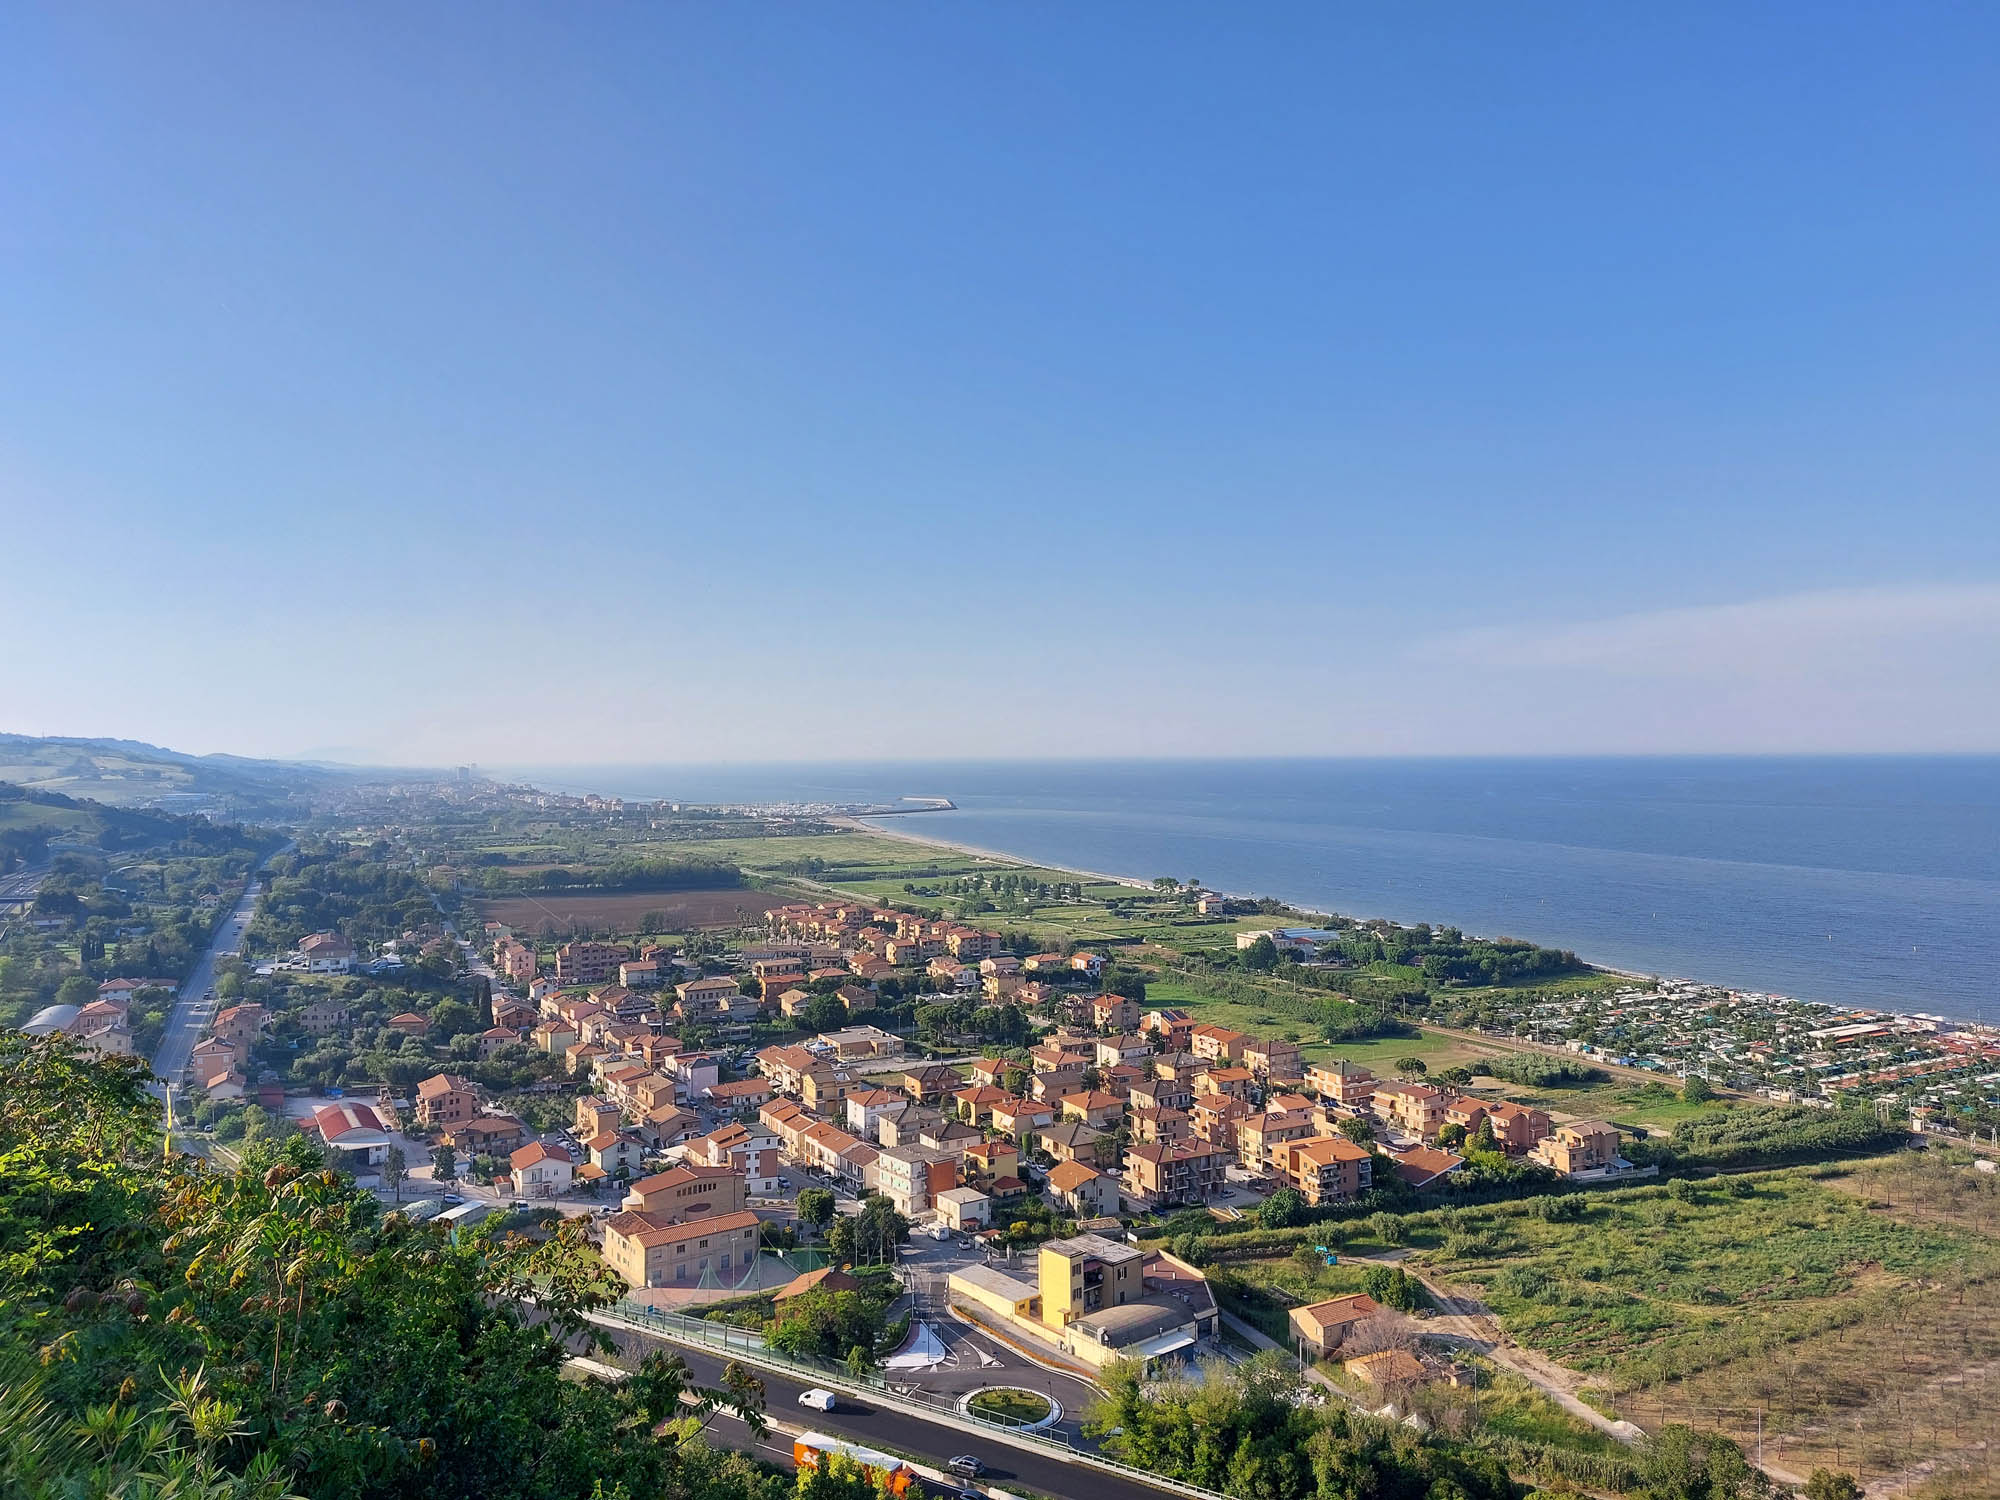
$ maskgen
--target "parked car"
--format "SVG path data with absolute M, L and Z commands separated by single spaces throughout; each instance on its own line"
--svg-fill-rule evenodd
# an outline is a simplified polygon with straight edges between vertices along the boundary
M 970 1455 L 959 1455 L 951 1458 L 946 1466 L 951 1472 L 969 1478 L 977 1478 L 985 1473 L 985 1465 L 977 1457 Z
M 833 1412 L 836 1407 L 836 1397 L 832 1391 L 822 1388 L 814 1388 L 802 1392 L 797 1400 L 799 1405 L 823 1412 Z

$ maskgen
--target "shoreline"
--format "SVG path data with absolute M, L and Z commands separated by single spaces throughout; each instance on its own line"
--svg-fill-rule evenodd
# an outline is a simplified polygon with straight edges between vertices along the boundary
M 1148 881 L 1139 878 L 1051 864 L 1027 858 L 1021 855 L 900 829 L 879 828 L 862 818 L 843 815 L 827 819 L 830 824 L 848 830 L 1005 862 L 1018 866 L 1045 869 L 1143 891 L 1154 889 Z
M 1139 878 L 1058 865 L 1003 851 L 912 831 L 877 827 L 858 817 L 840 816 L 827 821 L 848 831 L 869 834 L 1026 867 L 1047 869 L 1143 891 L 1154 890 L 1148 881 Z M 1589 970 L 1642 984 L 1671 983 L 1703 986 L 1731 993 L 1760 994 L 1808 1005 L 1817 1005 L 1833 1013 L 1870 1008 L 1835 1005 L 1831 1002 L 1806 1000 L 1772 991 L 1754 991 L 1688 976 L 1657 975 L 1590 960 L 1578 955 Z M 1928 1019 L 1928 1013 L 1882 1009 L 1877 1013 L 1908 1018 Z M 1283 899 L 1247 893 L 1220 892 L 1228 898 L 1246 900 Z M 1288 902 L 1284 903 L 1310 917 L 1337 918 L 1339 913 L 1310 911 Z

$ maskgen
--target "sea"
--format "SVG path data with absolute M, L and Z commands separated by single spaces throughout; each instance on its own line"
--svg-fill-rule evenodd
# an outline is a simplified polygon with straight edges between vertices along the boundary
M 693 802 L 879 804 L 905 797 L 949 797 L 955 808 L 875 819 L 877 825 L 1070 868 L 1149 880 L 1166 874 L 1231 893 L 1276 897 L 1316 911 L 1456 926 L 1470 933 L 1527 938 L 1617 968 L 1852 1006 L 2000 1022 L 2000 757 L 1172 760 L 519 768 L 507 773 L 546 787 Z

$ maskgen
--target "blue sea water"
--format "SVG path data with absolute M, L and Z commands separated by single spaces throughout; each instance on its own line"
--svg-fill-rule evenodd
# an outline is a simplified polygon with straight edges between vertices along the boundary
M 897 815 L 883 824 L 1048 863 L 1141 878 L 1169 875 L 1354 916 L 1423 920 L 1571 948 L 1597 963 L 1845 1004 L 1932 1011 L 1967 1020 L 2000 1018 L 2000 757 L 1514 760 L 1271 760 L 554 768 L 514 773 L 544 785 L 692 801 L 885 801 L 910 794 L 951 797 L 957 811 Z

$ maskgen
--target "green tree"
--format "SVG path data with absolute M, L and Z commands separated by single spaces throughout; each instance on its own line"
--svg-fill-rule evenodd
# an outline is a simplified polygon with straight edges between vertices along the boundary
M 1364 1280 L 1364 1288 L 1368 1295 L 1384 1306 L 1404 1312 L 1414 1312 L 1423 1302 L 1422 1286 L 1399 1267 L 1373 1265 L 1368 1268 Z
M 397 1145 L 390 1145 L 387 1150 L 380 1170 L 381 1178 L 392 1194 L 392 1201 L 400 1203 L 400 1188 L 407 1172 L 407 1161 L 403 1149 Z
M 1304 1223 L 1308 1219 L 1309 1208 L 1303 1195 L 1295 1188 L 1283 1187 L 1272 1193 L 1259 1208 L 1259 1224 L 1266 1229 L 1279 1229 L 1291 1227 Z
M 1464 1125 L 1449 1121 L 1438 1130 L 1437 1139 L 1439 1146 L 1449 1149 L 1458 1147 L 1464 1143 L 1468 1135 Z
M 440 1183 L 450 1183 L 456 1180 L 458 1159 L 456 1150 L 451 1145 L 439 1145 L 430 1152 L 434 1179 Z
M 1364 1117 L 1354 1116 L 1340 1119 L 1337 1126 L 1341 1134 L 1357 1144 L 1366 1145 L 1372 1142 L 1375 1137 L 1372 1123 Z
M 1422 1058 L 1414 1056 L 1405 1056 L 1395 1060 L 1394 1067 L 1399 1077 L 1409 1080 L 1424 1077 L 1428 1071 L 1427 1065 Z
M 1275 943 L 1268 935 L 1260 935 L 1243 951 L 1242 962 L 1248 968 L 1260 971 L 1268 971 L 1275 968 L 1280 956 Z
M 216 993 L 219 1000 L 232 1001 L 242 999 L 244 982 L 240 974 L 232 970 L 222 974 L 216 982 Z
M 55 1003 L 81 1008 L 94 1002 L 97 997 L 97 985 L 86 976 L 78 974 L 64 979 L 55 991 Z
M 890 1492 L 886 1484 L 871 1479 L 865 1469 L 855 1460 L 843 1454 L 823 1454 L 815 1464 L 801 1467 L 798 1471 L 794 1491 L 795 1500 L 889 1500 Z
M 1699 1074 L 1690 1074 L 1684 1080 L 1681 1094 L 1684 1101 L 1691 1104 L 1701 1104 L 1713 1101 L 1716 1097 L 1716 1092 L 1707 1079 Z
M 1803 1492 L 1806 1500 L 1861 1500 L 1863 1492 L 1855 1477 L 1843 1471 L 1815 1468 L 1811 1474 Z
M 835 1195 L 829 1190 L 821 1188 L 810 1188 L 799 1191 L 796 1201 L 796 1208 L 800 1221 L 822 1235 L 833 1220 L 836 1209 Z

